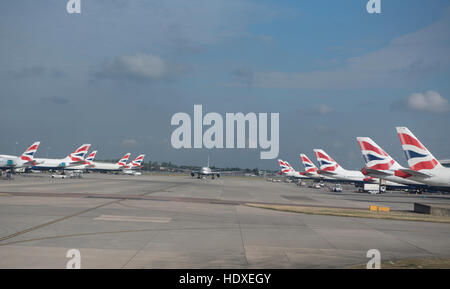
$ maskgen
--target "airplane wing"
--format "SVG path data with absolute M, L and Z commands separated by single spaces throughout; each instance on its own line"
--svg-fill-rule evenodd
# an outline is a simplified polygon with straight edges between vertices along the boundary
M 422 178 L 428 178 L 431 176 L 425 173 L 420 172 L 409 169 L 399 169 L 399 171 L 404 172 L 402 173 L 408 174 L 415 177 Z
M 39 163 L 33 160 L 31 161 L 30 161 L 23 163 L 23 166 L 26 167 L 34 166 L 38 164 Z
M 314 174 L 308 172 L 304 172 L 304 175 L 309 176 L 313 176 Z
M 84 164 L 84 160 L 82 161 L 76 161 L 72 162 L 69 164 L 64 167 L 71 167 L 80 165 Z
M 188 173 L 194 173 L 198 174 L 196 173 L 201 173 L 201 171 L 199 170 L 186 169 L 182 168 L 176 168 L 177 171 L 182 171 Z
M 336 175 L 336 174 L 335 172 L 320 170 L 318 172 L 323 175 L 332 176 Z
M 225 173 L 225 174 L 228 173 L 239 173 L 243 171 L 216 171 L 211 173 L 222 173 L 220 174 Z
M 368 174 L 374 176 L 374 175 L 378 177 L 392 176 L 392 174 L 387 173 L 383 171 L 371 169 L 365 168 L 365 170 L 367 173 Z

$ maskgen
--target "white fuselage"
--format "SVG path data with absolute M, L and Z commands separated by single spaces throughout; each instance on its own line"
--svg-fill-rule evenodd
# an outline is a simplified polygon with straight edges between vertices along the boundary
M 322 171 L 322 175 L 323 174 L 332 178 L 346 181 L 359 182 L 363 182 L 366 177 L 362 172 L 354 170 L 348 170 L 341 168 L 343 167 L 338 167 L 335 172 L 329 173 L 326 171 Z
M 210 168 L 208 167 L 202 167 L 200 171 L 200 174 L 204 175 L 208 175 L 212 174 L 212 172 Z
M 341 180 L 356 182 L 378 183 L 380 183 L 380 179 L 376 177 L 369 180 L 365 180 L 368 178 L 360 171 L 352 170 L 348 170 L 341 168 L 339 169 L 338 169 L 335 175 L 332 175 L 332 177 Z M 403 184 L 392 181 L 386 181 L 386 185 L 392 187 L 407 187 Z
M 116 163 L 111 163 L 95 162 L 91 162 L 93 166 L 88 168 L 89 170 L 96 171 L 120 171 L 125 168 L 124 167 L 119 165 Z
M 82 164 L 80 165 L 76 165 L 67 167 L 66 169 L 69 170 L 85 170 L 89 168 L 89 165 L 87 164 Z
M 53 169 L 63 169 L 72 166 L 77 165 L 81 165 L 79 164 L 81 163 L 72 161 L 70 157 L 65 157 L 67 158 L 59 159 L 40 158 L 36 158 L 33 160 L 35 160 L 37 164 L 32 168 L 38 170 Z
M 298 171 L 292 170 L 284 173 L 282 174 L 287 177 L 294 178 L 307 179 L 310 177 L 300 174 Z
M 31 166 L 31 163 L 27 161 L 22 160 L 20 157 L 9 155 L 0 155 L 0 167 L 3 168 L 18 168 L 27 167 Z
M 306 175 L 308 176 L 308 177 L 315 180 L 336 180 L 333 178 L 325 175 L 319 174 L 316 172 L 312 172 Z
M 432 186 L 446 187 L 450 187 L 450 168 L 442 167 L 441 167 L 425 173 L 430 176 L 428 178 L 424 178 L 412 175 L 412 176 L 407 178 L 418 182 Z
M 408 179 L 393 175 L 396 173 L 392 170 L 381 170 L 382 174 L 380 174 L 369 172 L 366 174 L 372 177 L 384 179 L 388 181 L 394 182 L 399 184 L 410 185 L 414 186 L 415 185 L 420 186 L 425 184 L 412 180 L 408 178 Z

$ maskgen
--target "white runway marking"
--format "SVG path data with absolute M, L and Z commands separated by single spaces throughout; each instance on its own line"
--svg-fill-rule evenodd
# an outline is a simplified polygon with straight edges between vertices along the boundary
M 158 217 L 148 217 L 130 216 L 110 215 L 101 215 L 101 216 L 94 218 L 94 220 L 115 221 L 119 221 L 140 222 L 147 222 L 162 223 L 166 223 L 170 222 L 172 218 Z

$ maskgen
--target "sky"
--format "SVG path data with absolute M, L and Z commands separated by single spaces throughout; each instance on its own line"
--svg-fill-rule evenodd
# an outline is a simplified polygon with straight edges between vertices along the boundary
M 91 143 L 98 152 L 97 159 L 118 159 L 126 152 L 147 154 L 146 161 L 170 161 L 176 164 L 205 165 L 209 154 L 213 166 L 273 169 L 278 169 L 277 160 L 260 160 L 260 149 L 174 149 L 169 141 L 175 127 L 170 124 L 173 113 L 184 112 L 193 116 L 194 104 L 202 104 L 204 112 L 231 113 L 280 113 L 280 157 L 288 161 L 297 169 L 303 169 L 298 157 L 301 152 L 313 158 L 313 148 L 322 148 L 344 168 L 359 169 L 363 167 L 363 160 L 355 138 L 359 136 L 370 136 L 399 162 L 407 165 L 394 126 L 407 126 L 438 159 L 450 159 L 450 3 L 446 0 L 413 0 L 381 1 L 382 14 L 367 14 L 365 0 L 330 1 L 167 0 L 163 1 L 139 0 L 81 0 L 81 14 L 66 13 L 66 0 L 27 1 L 23 0 L 0 1 L 0 153 L 5 154 L 20 153 L 35 140 L 42 141 L 36 157 L 63 157 L 83 143 Z

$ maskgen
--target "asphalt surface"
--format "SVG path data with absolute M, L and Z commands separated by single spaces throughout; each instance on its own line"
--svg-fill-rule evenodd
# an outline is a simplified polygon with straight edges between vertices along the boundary
M 193 179 L 187 176 L 160 176 L 152 175 L 132 176 L 89 174 L 80 179 L 51 179 L 48 174 L 29 177 L 16 176 L 13 181 L 0 180 L 0 268 L 65 268 L 68 261 L 66 254 L 69 249 L 77 249 L 81 252 L 81 268 L 343 268 L 368 262 L 366 254 L 369 249 L 379 249 L 382 260 L 423 257 L 450 257 L 450 224 L 326 216 L 282 212 L 244 206 L 248 202 L 354 208 L 366 208 L 373 204 L 388 206 L 393 210 L 412 210 L 414 202 L 450 204 L 450 197 L 445 195 L 410 195 L 400 192 L 377 195 L 358 193 L 350 186 L 344 186 L 344 193 L 333 193 L 327 188 L 317 189 L 298 187 L 294 184 L 268 182 L 258 178 L 223 177 L 219 179 Z

